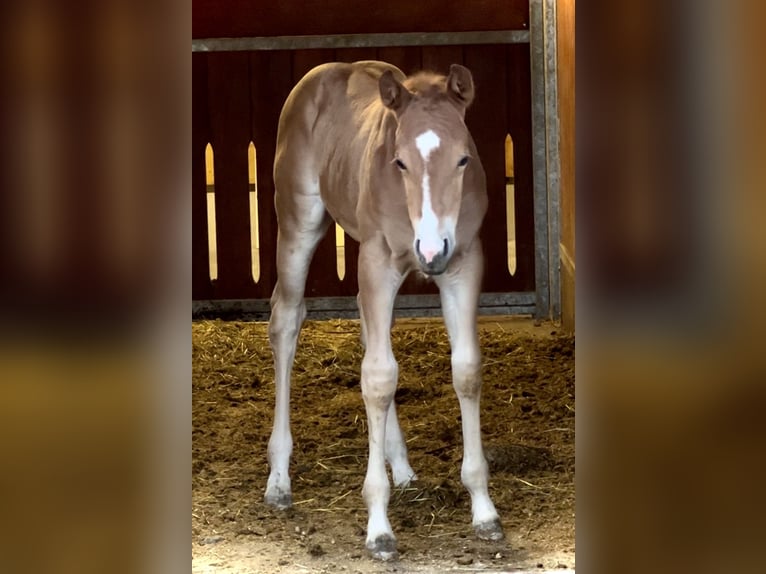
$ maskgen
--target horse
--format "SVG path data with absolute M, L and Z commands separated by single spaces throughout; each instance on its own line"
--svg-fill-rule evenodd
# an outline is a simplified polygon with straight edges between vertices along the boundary
M 460 477 L 471 496 L 473 528 L 479 539 L 500 540 L 504 536 L 499 516 L 488 494 L 488 470 L 480 435 L 481 358 L 477 329 L 478 298 L 484 262 L 478 233 L 488 205 L 485 174 L 464 118 L 475 92 L 471 71 L 454 63 L 446 76 L 424 71 L 409 77 L 393 65 L 373 60 L 351 63 L 326 63 L 311 70 L 296 84 L 284 104 L 279 120 L 274 167 L 275 205 L 278 220 L 277 280 L 270 302 L 269 338 L 274 360 L 276 395 L 273 426 L 268 446 L 269 474 L 264 501 L 277 508 L 288 508 L 292 503 L 289 461 L 292 450 L 289 407 L 290 379 L 298 336 L 306 316 L 304 294 L 308 268 L 316 247 L 334 220 L 359 244 L 357 297 L 364 354 L 361 366 L 361 386 L 368 423 L 369 457 L 362 493 L 369 513 L 365 546 L 374 559 L 389 560 L 397 558 L 396 541 L 387 514 L 390 491 L 386 462 L 390 465 L 393 482 L 399 488 L 418 478 L 409 461 L 394 402 L 399 370 L 390 341 L 395 296 L 408 273 L 416 270 L 439 286 L 443 315 L 451 346 L 452 381 L 461 408 L 464 451 Z

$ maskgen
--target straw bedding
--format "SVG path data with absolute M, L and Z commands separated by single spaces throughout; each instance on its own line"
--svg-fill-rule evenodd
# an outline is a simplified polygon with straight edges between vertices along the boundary
M 268 473 L 266 447 L 271 428 L 274 391 L 272 361 L 265 323 L 245 322 L 199 321 L 192 324 L 193 366 L 193 534 L 196 540 L 216 534 L 230 537 L 253 536 L 274 540 L 295 539 L 297 548 L 312 557 L 331 552 L 358 558 L 363 547 L 366 513 L 361 494 L 367 455 L 367 427 L 358 378 L 362 354 L 358 321 L 306 322 L 296 355 L 292 389 L 292 422 L 294 449 L 291 467 L 294 508 L 285 512 L 274 511 L 261 502 Z M 411 326 L 396 326 L 391 337 L 401 376 L 396 397 L 400 420 L 418 481 L 408 488 L 392 490 L 389 515 L 402 553 L 414 558 L 436 554 L 456 556 L 471 544 L 471 553 L 513 560 L 513 553 L 542 545 L 565 551 L 574 549 L 574 339 L 548 329 L 544 337 L 515 332 L 501 325 L 480 330 L 483 359 L 482 429 L 486 456 L 490 466 L 490 491 L 509 539 L 499 545 L 473 540 L 470 525 L 470 498 L 460 482 L 462 447 L 459 406 L 450 382 L 449 342 L 441 322 L 426 322 Z

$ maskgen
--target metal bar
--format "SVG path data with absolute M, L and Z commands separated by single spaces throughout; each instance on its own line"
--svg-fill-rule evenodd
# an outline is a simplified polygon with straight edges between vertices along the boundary
M 241 316 L 258 320 L 267 320 L 270 314 L 269 299 L 256 299 L 252 300 L 204 300 L 192 302 L 192 317 L 229 316 Z M 535 314 L 536 294 L 532 292 L 520 292 L 518 293 L 482 293 L 479 299 L 479 315 Z M 312 318 L 359 318 L 356 297 L 325 297 L 323 298 L 306 298 L 308 316 Z M 397 297 L 395 305 L 395 316 L 440 316 L 442 310 L 439 295 L 403 295 Z
M 446 45 L 530 43 L 530 32 L 525 30 L 501 31 L 436 32 L 428 33 L 389 33 L 367 34 L 319 35 L 258 37 L 192 39 L 192 52 L 275 50 L 288 50 L 305 49 L 406 46 L 429 46 Z
M 544 23 L 545 80 L 546 164 L 548 207 L 549 309 L 549 315 L 552 319 L 559 320 L 561 313 L 560 260 L 559 254 L 560 246 L 560 138 L 557 73 L 557 51 L 556 0 L 545 0 Z
M 530 0 L 530 59 L 532 103 L 533 178 L 535 241 L 535 285 L 537 297 L 537 306 L 536 313 L 538 317 L 548 317 L 550 313 L 548 233 L 548 218 L 546 132 L 545 60 L 543 20 L 543 0 Z

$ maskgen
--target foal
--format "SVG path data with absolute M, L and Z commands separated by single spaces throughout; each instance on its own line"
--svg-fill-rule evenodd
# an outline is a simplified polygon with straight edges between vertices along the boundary
M 399 371 L 391 348 L 390 331 L 395 296 L 406 275 L 414 269 L 434 279 L 440 290 L 443 313 L 451 344 L 452 381 L 461 407 L 464 450 L 461 478 L 472 499 L 472 522 L 479 539 L 498 540 L 504 537 L 499 519 L 487 489 L 488 469 L 481 445 L 479 413 L 481 359 L 475 322 L 483 261 L 478 231 L 487 208 L 485 175 L 472 138 L 464 123 L 465 110 L 473 101 L 474 87 L 470 70 L 453 64 L 447 77 L 424 73 L 408 78 L 398 69 L 384 62 L 364 61 L 351 64 L 331 63 L 314 68 L 292 89 L 280 116 L 274 169 L 275 203 L 279 224 L 277 251 L 278 278 L 271 300 L 269 335 L 275 363 L 276 393 L 275 418 L 268 449 L 270 472 L 264 501 L 281 509 L 291 506 L 291 486 L 288 470 L 292 446 L 289 415 L 290 377 L 299 333 L 306 314 L 304 291 L 308 268 L 316 246 L 334 219 L 360 244 L 358 267 L 358 299 L 365 352 L 361 367 L 361 385 L 369 426 L 369 456 L 363 494 L 369 512 L 366 545 L 373 557 L 384 560 L 396 558 L 396 542 L 387 515 L 390 487 L 385 465 L 388 460 L 395 486 L 403 486 L 417 478 L 409 463 L 393 400 Z

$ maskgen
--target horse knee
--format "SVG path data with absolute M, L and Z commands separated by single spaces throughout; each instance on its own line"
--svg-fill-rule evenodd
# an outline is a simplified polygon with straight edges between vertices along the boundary
M 364 399 L 366 403 L 382 407 L 387 409 L 393 399 L 396 390 L 398 374 L 398 365 L 393 356 L 382 360 L 365 356 L 362 362 L 361 370 L 362 376 L 362 391 Z
M 462 396 L 471 397 L 477 396 L 481 389 L 481 357 L 478 351 L 474 351 L 462 349 L 458 349 L 453 353 L 451 362 L 452 366 L 453 380 L 453 384 L 457 393 Z
M 289 341 L 296 339 L 307 314 L 305 302 L 302 298 L 297 302 L 291 302 L 280 296 L 275 289 L 274 294 L 271 299 L 271 315 L 268 327 L 269 340 L 272 346 L 286 340 Z

